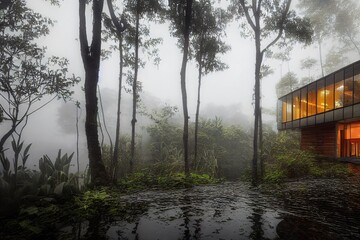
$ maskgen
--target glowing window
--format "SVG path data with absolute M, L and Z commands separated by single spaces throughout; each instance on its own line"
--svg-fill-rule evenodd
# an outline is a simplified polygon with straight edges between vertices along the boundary
M 292 121 L 292 98 L 290 93 L 287 97 L 287 118 L 286 116 L 287 121 Z
M 309 85 L 308 90 L 308 116 L 311 116 L 316 114 L 316 83 Z
M 325 111 L 333 110 L 334 108 L 334 84 L 329 84 L 331 85 L 326 86 L 325 91 Z
M 326 90 L 324 85 L 324 81 L 323 80 L 319 80 L 317 83 L 317 113 L 321 113 L 324 112 L 325 106 L 325 100 Z
M 354 76 L 354 103 L 359 103 L 360 101 L 360 74 L 358 74 Z
M 344 81 L 340 81 L 336 83 L 335 84 L 335 108 L 340 108 L 344 106 Z
M 302 89 L 301 90 L 301 101 L 300 106 L 301 104 L 301 109 L 300 113 L 301 115 L 300 117 L 302 118 L 307 117 L 307 90 L 308 89 L 304 88 Z

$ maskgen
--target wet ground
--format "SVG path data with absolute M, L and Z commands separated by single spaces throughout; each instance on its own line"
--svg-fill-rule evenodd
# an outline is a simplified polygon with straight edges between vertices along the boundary
M 108 223 L 100 223 L 101 227 L 97 229 L 96 238 L 113 239 L 260 239 L 360 239 L 360 179 L 355 177 L 346 179 L 303 180 L 291 182 L 280 186 L 264 186 L 254 189 L 248 183 L 240 182 L 229 182 L 212 186 L 200 186 L 189 189 L 168 191 L 153 191 L 143 192 L 121 197 L 120 201 L 130 205 L 130 217 L 119 216 L 119 220 Z M 95 230 L 87 224 L 81 224 L 76 231 L 80 236 L 90 236 L 89 231 Z

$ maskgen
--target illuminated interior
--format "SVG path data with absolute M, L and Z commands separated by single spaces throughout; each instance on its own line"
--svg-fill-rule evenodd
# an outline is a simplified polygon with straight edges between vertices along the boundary
M 281 116 L 281 122 L 284 123 L 312 116 L 326 112 L 331 111 L 355 104 L 360 102 L 360 70 L 356 70 L 356 73 L 354 77 L 354 69 L 357 67 L 352 65 L 351 66 L 329 75 L 326 77 L 316 81 L 279 99 L 281 102 L 279 111 L 281 111 L 278 116 Z M 357 63 L 359 69 L 360 64 Z
M 360 122 L 355 122 L 357 123 L 342 124 L 338 124 L 337 137 L 337 156 L 340 157 L 360 157 Z

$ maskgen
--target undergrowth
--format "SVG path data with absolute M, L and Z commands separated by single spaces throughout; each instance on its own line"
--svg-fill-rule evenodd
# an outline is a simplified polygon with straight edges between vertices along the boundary
M 191 173 L 188 179 L 184 173 L 171 173 L 164 175 L 157 175 L 150 172 L 144 171 L 140 171 L 126 177 L 122 179 L 118 182 L 118 186 L 121 191 L 129 192 L 149 189 L 174 189 L 191 187 L 196 185 L 211 184 L 215 184 L 221 182 L 221 180 L 212 177 L 207 174 L 201 174 Z

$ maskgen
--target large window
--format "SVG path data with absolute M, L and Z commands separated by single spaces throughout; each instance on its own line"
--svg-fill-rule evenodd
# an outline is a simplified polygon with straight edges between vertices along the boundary
M 293 93 L 293 120 L 296 120 L 300 118 L 300 91 L 297 91 Z
M 278 118 L 283 123 L 309 117 L 319 114 L 350 106 L 360 103 L 360 61 L 338 71 L 312 83 L 281 98 L 278 106 L 282 111 L 278 113 Z M 344 111 L 335 111 L 336 119 L 342 118 Z M 346 108 L 346 116 L 350 116 L 352 108 Z M 309 118 L 310 124 L 313 119 Z M 359 149 L 359 155 L 360 153 L 360 147 Z
M 282 110 L 281 113 L 281 118 L 283 123 L 287 121 L 286 116 L 287 118 L 287 108 L 286 97 L 285 97 L 280 100 L 281 102 L 281 106 Z
M 302 90 L 301 88 L 301 101 L 300 105 L 301 109 L 300 113 L 301 115 L 300 117 L 302 118 L 307 117 L 307 88 L 303 88 Z
M 325 95 L 325 111 L 333 110 L 334 108 L 334 80 L 333 75 L 330 75 L 330 76 L 326 78 L 326 82 Z
M 354 91 L 354 104 L 360 102 L 360 63 L 357 63 L 353 65 L 354 67 L 353 71 L 354 75 L 354 81 L 353 85 Z
M 358 122 L 354 122 L 356 123 L 352 123 L 343 125 L 338 125 L 338 138 L 337 143 L 338 147 L 337 152 L 338 152 L 338 156 L 343 157 L 359 157 L 360 155 L 360 123 Z
M 344 106 L 343 101 L 344 103 L 343 97 L 344 99 L 343 95 L 344 91 L 344 81 L 340 81 L 335 83 L 335 108 L 340 108 Z
M 347 68 L 345 71 L 344 89 L 344 106 L 348 106 L 352 105 L 353 101 L 353 65 L 350 66 L 352 67 Z
M 308 90 L 308 116 L 311 116 L 316 114 L 316 83 L 312 83 L 314 84 L 309 85 Z
M 354 78 L 350 77 L 346 79 L 345 78 L 344 87 L 344 106 L 348 106 L 352 104 L 353 102 L 353 79 Z
M 340 108 L 344 106 L 344 71 L 342 70 L 335 73 L 335 108 Z
M 317 113 L 321 113 L 324 112 L 325 102 L 325 95 L 326 95 L 324 83 L 324 79 L 317 81 Z
M 290 93 L 287 97 L 287 118 L 286 116 L 287 121 L 292 121 L 292 100 L 291 95 Z

